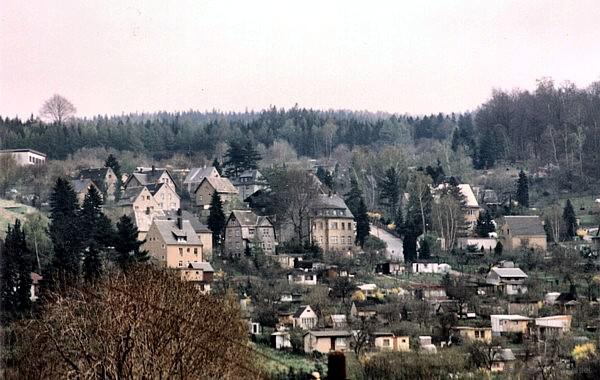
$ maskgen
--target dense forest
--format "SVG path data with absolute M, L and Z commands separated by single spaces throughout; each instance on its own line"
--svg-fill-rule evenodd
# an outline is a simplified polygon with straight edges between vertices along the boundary
M 17 118 L 0 118 L 0 148 L 31 148 L 45 152 L 53 159 L 63 159 L 83 148 L 103 147 L 150 154 L 156 159 L 165 159 L 176 153 L 194 156 L 214 157 L 219 147 L 232 141 L 248 141 L 268 147 L 277 141 L 284 141 L 291 145 L 299 155 L 313 157 L 328 157 L 340 144 L 349 147 L 379 147 L 383 145 L 416 146 L 430 145 L 436 141 L 450 142 L 453 150 L 463 150 L 471 158 L 475 168 L 492 168 L 498 161 L 527 162 L 533 167 L 554 166 L 571 171 L 576 175 L 596 179 L 600 177 L 600 81 L 585 88 L 578 88 L 569 82 L 557 87 L 551 79 L 539 80 L 535 91 L 515 90 L 511 92 L 495 90 L 490 98 L 472 113 L 418 116 L 348 111 L 319 111 L 295 107 L 288 110 L 273 108 L 259 112 L 232 113 L 191 111 L 174 113 L 134 114 L 118 116 L 98 116 L 91 119 L 75 119 L 67 123 L 45 123 L 32 116 L 24 121 Z

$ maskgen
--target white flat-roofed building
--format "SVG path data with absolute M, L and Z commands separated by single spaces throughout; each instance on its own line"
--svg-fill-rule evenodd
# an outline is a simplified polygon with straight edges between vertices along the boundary
M 25 166 L 34 165 L 45 164 L 46 160 L 46 155 L 40 152 L 30 149 L 10 149 L 6 150 L 0 150 L 0 157 L 8 155 L 12 156 L 13 158 L 19 166 Z

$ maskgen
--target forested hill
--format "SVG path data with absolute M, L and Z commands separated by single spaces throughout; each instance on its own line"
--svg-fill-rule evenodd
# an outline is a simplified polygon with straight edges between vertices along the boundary
M 472 157 L 475 168 L 493 167 L 498 160 L 533 161 L 539 165 L 551 164 L 576 170 L 580 174 L 600 179 L 600 81 L 582 89 L 570 84 L 556 86 L 551 80 L 541 80 L 534 92 L 518 90 L 511 92 L 497 91 L 473 113 L 444 115 L 412 116 L 362 112 L 309 110 L 297 107 L 287 110 L 273 108 L 259 112 L 229 113 L 194 111 L 77 119 L 66 125 L 47 124 L 33 118 L 26 121 L 7 118 L 0 118 L 0 148 L 33 148 L 47 153 L 52 158 L 64 158 L 84 147 L 110 147 L 118 150 L 141 151 L 152 154 L 157 158 L 164 158 L 176 153 L 213 155 L 218 144 L 249 139 L 254 143 L 269 146 L 276 140 L 285 140 L 301 155 L 316 157 L 327 156 L 337 147 L 342 144 L 351 149 L 356 146 L 377 147 L 385 144 L 411 146 L 426 143 L 431 139 L 447 142 L 454 150 L 463 149 Z

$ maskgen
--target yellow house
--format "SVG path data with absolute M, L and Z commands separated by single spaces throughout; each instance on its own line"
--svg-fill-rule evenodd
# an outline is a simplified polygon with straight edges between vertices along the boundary
M 311 239 L 326 251 L 350 251 L 355 247 L 356 231 L 356 225 L 353 215 L 342 198 L 336 194 L 319 194 L 316 202 L 311 208 Z
M 171 210 L 178 210 L 180 207 L 180 198 L 176 191 L 174 187 L 165 183 L 160 183 L 156 184 L 150 184 L 146 186 L 155 199 L 157 203 L 159 208 L 164 211 Z
M 138 237 L 139 240 L 144 240 L 149 230 L 153 220 L 157 217 L 164 215 L 157 202 L 148 189 L 144 186 L 140 187 L 130 187 L 123 191 L 121 198 L 117 205 L 120 209 L 121 214 L 130 215 L 134 220 L 139 232 Z
M 170 219 L 154 220 L 148 232 L 143 249 L 147 250 L 154 261 L 163 267 L 184 269 L 188 267 L 190 263 L 198 263 L 204 261 L 203 250 L 203 246 L 201 242 L 189 221 L 179 217 L 174 220 Z
M 455 333 L 465 340 L 476 341 L 483 342 L 489 344 L 492 340 L 492 327 L 483 327 L 461 326 L 457 326 L 452 328 L 453 332 Z
M 492 328 L 492 334 L 495 336 L 502 335 L 508 333 L 520 333 L 524 334 L 528 333 L 530 318 L 524 316 L 518 315 L 490 315 L 491 322 Z
M 374 339 L 374 345 L 377 350 L 386 351 L 410 351 L 409 336 L 396 336 L 390 332 L 376 332 L 372 334 Z
M 502 237 L 504 241 L 504 248 L 510 250 L 516 250 L 523 246 L 529 248 L 540 249 L 538 250 L 546 251 L 547 247 L 547 237 L 544 229 L 542 219 L 538 216 L 505 216 L 502 228 Z
M 212 257 L 212 232 L 206 225 L 201 223 L 198 217 L 194 216 L 193 214 L 188 211 L 182 210 L 181 213 L 182 219 L 190 222 L 199 239 L 202 244 L 203 259 L 207 261 L 211 261 Z M 176 220 L 178 216 L 178 210 L 168 210 L 164 212 L 164 215 L 157 216 L 156 219 L 165 219 Z

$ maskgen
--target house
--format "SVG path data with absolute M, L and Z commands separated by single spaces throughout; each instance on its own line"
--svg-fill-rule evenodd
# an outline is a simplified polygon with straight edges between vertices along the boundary
M 316 273 L 312 271 L 296 269 L 289 273 L 288 274 L 288 283 L 298 285 L 306 285 L 311 286 L 317 284 L 317 278 Z
M 318 322 L 318 316 L 309 305 L 304 305 L 299 307 L 293 316 L 293 327 L 297 328 L 301 328 L 305 330 L 309 330 L 316 327 Z
M 404 273 L 405 271 L 405 267 L 403 263 L 397 262 L 393 262 L 389 261 L 391 262 L 386 262 L 377 264 L 376 267 L 376 273 L 380 274 L 393 275 L 400 275 Z
M 192 226 L 189 220 L 185 220 L 180 215 L 176 220 L 164 219 L 154 219 L 146 237 L 146 241 L 143 246 L 149 253 L 153 260 L 161 266 L 169 268 L 188 269 L 190 263 L 198 263 L 203 262 L 203 246 Z
M 257 335 L 261 334 L 262 330 L 261 326 L 259 322 L 249 321 L 248 324 L 249 329 L 249 333 L 253 335 Z
M 528 326 L 530 318 L 524 316 L 518 315 L 490 315 L 491 322 L 492 328 L 492 333 L 494 336 L 503 335 L 510 333 L 521 333 L 526 334 L 528 331 Z
M 31 282 L 30 291 L 30 300 L 33 302 L 37 301 L 39 292 L 40 283 L 43 279 L 43 277 L 35 272 L 31 272 L 30 275 Z
M 189 221 L 201 242 L 203 246 L 203 257 L 205 261 L 210 261 L 212 257 L 212 231 L 204 224 L 202 224 L 198 218 L 188 211 L 182 209 L 181 214 L 182 218 Z M 166 210 L 163 215 L 156 216 L 155 219 L 165 219 L 176 220 L 178 215 L 178 210 Z
M 171 210 L 176 210 L 180 209 L 180 198 L 175 190 L 174 186 L 171 186 L 165 183 L 154 183 L 144 186 L 148 189 L 155 199 L 158 205 L 159 209 L 164 211 Z
M 433 354 L 437 353 L 437 349 L 435 345 L 433 343 L 432 345 L 432 340 L 431 336 L 419 336 L 419 346 L 421 350 L 427 353 L 431 353 Z
M 497 238 L 484 238 L 462 237 L 457 238 L 457 247 L 462 250 L 464 249 L 468 249 L 472 248 L 479 252 L 492 252 L 497 244 Z
M 91 180 L 98 188 L 100 192 L 110 200 L 114 200 L 118 184 L 118 179 L 111 167 L 102 167 L 100 168 L 92 168 L 80 170 L 74 179 L 85 180 Z
M 449 272 L 451 268 L 449 264 L 434 262 L 428 262 L 423 261 L 419 262 L 412 262 L 412 273 L 417 273 L 438 274 L 444 274 Z
M 290 311 L 284 310 L 279 310 L 277 313 L 277 317 L 278 321 L 276 325 L 285 327 L 289 326 L 293 326 L 294 321 L 293 316 L 295 314 Z
M 348 327 L 347 316 L 344 314 L 332 314 L 328 317 L 327 321 L 327 325 L 332 328 L 335 329 L 343 329 Z
M 202 215 L 208 215 L 208 210 L 209 210 L 212 197 L 215 192 L 220 196 L 222 202 L 226 213 L 230 211 L 232 203 L 237 198 L 238 192 L 228 178 L 218 177 L 204 177 L 198 186 L 194 191 L 193 198 L 195 202 L 195 206 L 199 209 Z
M 13 158 L 18 166 L 23 166 L 38 165 L 45 164 L 46 160 L 46 154 L 30 149 L 7 149 L 5 150 L 0 150 L 0 157 L 4 157 L 9 156 Z
M 185 281 L 191 282 L 200 292 L 205 293 L 210 293 L 211 288 L 211 284 L 213 280 L 214 269 L 209 262 L 189 262 L 186 268 L 181 269 L 182 275 L 182 279 Z
M 350 311 L 350 315 L 354 318 L 373 318 L 377 316 L 377 306 L 374 302 L 370 301 L 353 301 Z
M 413 295 L 416 299 L 423 300 L 443 300 L 447 298 L 445 287 L 443 285 L 431 283 L 415 283 L 410 285 L 413 291 Z
M 503 372 L 510 369 L 514 368 L 514 363 L 515 365 L 516 358 L 514 354 L 511 349 L 496 348 L 492 355 L 491 372 Z
M 271 346 L 277 350 L 290 349 L 292 348 L 290 333 L 286 331 L 276 331 L 271 334 Z
M 290 269 L 295 267 L 295 262 L 304 260 L 303 259 L 303 254 L 297 253 L 299 254 L 288 253 L 284 254 L 280 253 L 278 253 L 275 255 L 271 257 L 276 260 L 281 266 L 283 268 L 285 268 Z
M 184 179 L 183 184 L 186 189 L 191 195 L 205 177 L 210 177 L 215 178 L 219 178 L 220 174 L 214 166 L 208 166 L 204 165 L 206 166 L 192 168 Z
M 230 215 L 225 226 L 224 255 L 239 257 L 244 254 L 247 248 L 251 248 L 256 244 L 268 255 L 273 255 L 277 244 L 274 227 L 268 217 L 256 215 L 252 210 L 233 210 Z
M 316 201 L 311 207 L 311 216 L 310 220 L 311 230 L 311 240 L 320 246 L 324 251 L 349 251 L 353 249 L 355 245 L 356 233 L 356 224 L 353 216 L 343 199 L 336 194 L 319 194 Z
M 156 168 L 153 166 L 150 168 L 138 168 L 136 172 L 132 173 L 127 179 L 124 184 L 125 189 L 132 187 L 137 187 L 144 186 L 152 184 L 164 183 L 169 185 L 176 189 L 176 184 L 172 176 L 168 170 L 164 168 Z
M 473 226 L 477 221 L 481 208 L 470 185 L 468 184 L 459 184 L 458 186 L 460 193 L 464 198 L 463 209 L 465 213 L 465 221 L 468 225 Z
M 88 179 L 75 179 L 70 181 L 70 183 L 77 197 L 79 204 L 82 205 L 84 201 L 85 197 L 88 192 L 90 188 L 94 187 L 100 194 L 102 194 L 100 190 L 92 180 Z
M 408 336 L 396 336 L 390 332 L 374 332 L 372 335 L 373 339 L 373 343 L 376 350 L 383 351 L 403 351 L 405 352 L 410 351 L 409 338 Z
M 478 341 L 483 342 L 489 344 L 492 340 L 492 328 L 490 327 L 459 326 L 456 326 L 452 328 L 453 333 L 459 336 L 464 340 L 474 341 Z
M 543 226 L 542 219 L 538 216 L 505 216 L 502 228 L 502 237 L 504 241 L 503 246 L 509 250 L 516 250 L 524 246 L 528 248 L 539 249 L 543 251 L 547 250 L 547 237 Z
M 527 287 L 525 284 L 525 280 L 529 277 L 520 268 L 508 267 L 492 267 L 486 277 L 486 283 L 494 286 L 502 291 L 505 295 L 512 295 L 523 294 L 527 292 Z
M 153 220 L 157 217 L 164 215 L 164 211 L 160 209 L 158 204 L 150 192 L 146 187 L 131 187 L 124 190 L 118 203 L 117 206 L 122 214 L 131 216 L 134 220 L 139 232 L 138 239 L 140 240 L 144 240 Z
M 539 337 L 545 340 L 550 337 L 556 337 L 560 336 L 564 333 L 570 331 L 572 319 L 572 315 L 556 315 L 552 316 L 542 317 L 535 319 L 535 328 L 537 333 Z
M 376 284 L 363 284 L 356 287 L 367 297 L 375 297 L 378 290 L 378 288 Z
M 352 336 L 351 332 L 344 330 L 320 330 L 318 331 L 309 331 L 304 336 L 304 349 L 305 353 L 311 353 L 315 351 L 326 354 L 332 351 L 346 351 L 350 349 L 350 341 Z
M 231 179 L 232 184 L 235 186 L 238 191 L 240 199 L 244 201 L 253 194 L 260 190 L 266 189 L 266 182 L 262 174 L 258 170 L 254 169 L 252 170 L 246 170 L 238 176 Z

